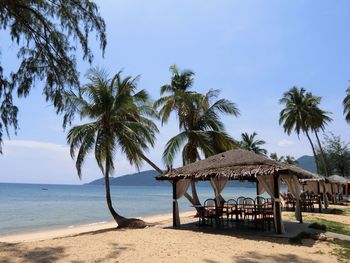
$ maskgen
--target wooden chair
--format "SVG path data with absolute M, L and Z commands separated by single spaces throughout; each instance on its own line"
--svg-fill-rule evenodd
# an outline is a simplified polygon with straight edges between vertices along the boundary
M 265 223 L 267 223 L 268 227 L 269 232 L 271 228 L 271 221 L 274 226 L 274 218 L 273 207 L 271 203 L 267 202 L 266 201 L 263 205 L 263 217 L 262 221 L 265 226 Z
M 247 218 L 248 223 L 250 221 L 255 221 L 256 217 L 256 208 L 254 199 L 250 198 L 245 198 L 244 201 L 243 205 L 244 213 L 244 222 Z
M 225 208 L 224 213 L 226 214 L 227 220 L 227 225 L 229 221 L 229 220 L 233 221 L 233 217 L 235 214 L 235 219 L 237 223 L 239 220 L 239 216 L 242 217 L 243 210 L 238 208 L 238 206 L 237 202 L 233 199 L 229 199 L 224 206 Z

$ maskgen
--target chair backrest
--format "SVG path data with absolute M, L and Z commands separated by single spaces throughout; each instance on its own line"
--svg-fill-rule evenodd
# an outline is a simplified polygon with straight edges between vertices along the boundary
M 216 206 L 216 204 L 215 199 L 207 199 L 206 201 L 205 199 L 204 206 L 205 207 L 215 208 Z
M 254 206 L 255 204 L 255 203 L 254 199 L 247 197 L 249 198 L 245 198 L 244 201 L 244 206 Z
M 227 200 L 226 204 L 230 206 L 234 206 L 238 204 L 237 203 L 234 199 L 231 199 Z
M 266 201 L 266 199 L 264 197 L 258 196 L 255 198 L 255 203 L 260 206 L 261 205 L 263 205 Z
M 244 201 L 245 197 L 241 196 L 239 198 L 238 196 L 237 203 L 239 205 L 243 205 L 244 203 Z

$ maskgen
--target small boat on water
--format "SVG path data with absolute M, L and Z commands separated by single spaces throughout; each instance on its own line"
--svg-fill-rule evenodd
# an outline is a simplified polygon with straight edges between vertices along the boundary
M 46 188 L 41 188 L 41 190 L 49 190 Z

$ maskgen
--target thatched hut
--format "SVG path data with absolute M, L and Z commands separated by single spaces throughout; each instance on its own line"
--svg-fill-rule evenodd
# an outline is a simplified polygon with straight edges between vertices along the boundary
M 326 181 L 325 177 L 319 175 L 315 175 L 314 178 L 302 179 L 300 181 L 302 185 L 303 191 L 306 191 L 311 192 L 318 195 L 318 200 L 319 212 L 322 212 L 322 200 L 323 198 L 324 208 L 328 208 L 329 203 L 327 195 L 328 188 L 331 187 Z
M 349 180 L 341 176 L 337 175 L 333 175 L 328 177 L 327 176 L 328 181 L 333 184 L 335 189 L 334 190 L 336 194 L 338 194 L 342 195 L 345 189 L 345 193 L 349 192 L 348 191 L 348 189 L 347 189 L 350 182 Z
M 257 182 L 257 189 L 259 194 L 266 192 L 271 196 L 274 204 L 274 211 L 275 229 L 277 233 L 283 233 L 283 224 L 281 214 L 280 185 L 282 180 L 286 183 L 288 188 L 291 193 L 298 201 L 296 212 L 297 217 L 301 222 L 300 194 L 302 190 L 298 179 L 315 178 L 314 174 L 295 166 L 283 164 L 272 160 L 264 156 L 248 151 L 239 149 L 232 150 L 212 156 L 206 159 L 176 169 L 172 169 L 157 177 L 156 180 L 168 180 L 172 182 L 173 188 L 173 226 L 179 226 L 178 215 L 179 214 L 177 200 L 184 195 L 191 181 L 209 180 L 214 189 L 215 197 L 219 197 L 228 180 L 245 180 Z

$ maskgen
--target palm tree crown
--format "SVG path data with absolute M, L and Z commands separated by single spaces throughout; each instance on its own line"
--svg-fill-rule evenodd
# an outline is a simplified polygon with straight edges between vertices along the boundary
M 241 134 L 242 140 L 240 144 L 241 148 L 247 150 L 252 151 L 258 154 L 266 155 L 267 154 L 267 150 L 260 147 L 266 143 L 264 140 L 260 140 L 255 138 L 258 134 L 256 132 L 252 132 L 254 133 L 249 135 L 247 132 Z
M 180 150 L 182 147 L 182 159 L 184 165 L 199 160 L 202 152 L 205 158 L 238 146 L 237 142 L 233 139 L 225 132 L 224 125 L 220 118 L 219 114 L 221 113 L 235 116 L 239 116 L 239 111 L 235 105 L 235 104 L 225 99 L 220 99 L 212 103 L 213 99 L 217 98 L 219 94 L 219 90 L 211 90 L 204 95 L 196 94 L 196 96 L 191 95 L 192 101 L 187 99 L 185 107 L 187 111 L 181 111 L 179 115 L 180 129 L 180 133 L 169 140 L 163 154 L 163 161 L 168 165 L 172 164 L 175 156 Z

